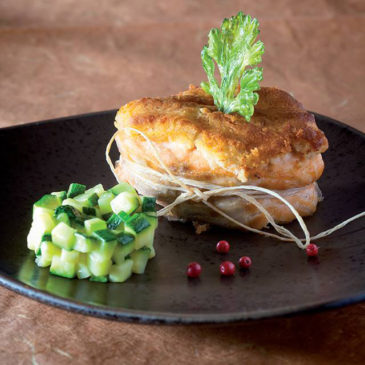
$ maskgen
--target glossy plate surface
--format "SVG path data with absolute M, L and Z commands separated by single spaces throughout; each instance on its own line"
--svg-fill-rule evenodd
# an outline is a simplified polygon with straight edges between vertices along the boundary
M 191 224 L 170 223 L 161 218 L 156 237 L 157 256 L 148 265 L 146 275 L 135 275 L 124 284 L 100 283 L 66 279 L 54 276 L 34 264 L 34 258 L 26 247 L 26 237 L 31 221 L 31 204 L 45 193 L 65 189 L 72 181 L 92 186 L 100 182 L 109 187 L 116 183 L 104 159 L 105 146 L 114 131 L 113 122 L 115 111 L 97 113 L 66 118 L 0 130 L 0 140 L 2 176 L 0 184 L 2 194 L 0 216 L 1 241 L 0 268 L 0 284 L 20 293 L 49 304 L 90 315 L 112 319 L 150 323 L 226 323 L 284 315 L 353 303 L 365 299 L 365 219 L 357 221 L 328 237 L 319 241 L 320 255 L 318 259 L 308 260 L 304 252 L 292 244 L 278 242 L 249 233 L 216 228 L 199 236 L 195 235 Z M 365 139 L 363 134 L 324 116 L 316 115 L 319 127 L 325 131 L 330 143 L 330 149 L 324 156 L 326 166 L 324 174 L 319 183 L 325 198 L 315 215 L 305 220 L 312 234 L 325 230 L 363 210 L 365 206 Z M 236 262 L 241 255 L 250 255 L 254 263 L 249 271 L 237 272 L 234 277 L 221 278 L 218 269 L 219 263 L 226 259 Z M 197 260 L 204 268 L 200 279 L 188 280 L 185 275 L 186 264 Z M 215 253 L 215 243 L 222 238 L 231 242 L 231 253 L 223 256 Z M 114 149 L 112 157 L 118 157 Z M 293 223 L 289 228 L 297 229 Z

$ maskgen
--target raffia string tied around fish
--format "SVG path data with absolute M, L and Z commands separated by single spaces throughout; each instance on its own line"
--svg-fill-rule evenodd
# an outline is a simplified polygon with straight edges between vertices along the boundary
M 189 179 L 174 175 L 162 160 L 158 150 L 150 139 L 142 132 L 137 129 L 129 127 L 120 128 L 120 130 L 130 130 L 142 136 L 148 144 L 157 162 L 165 173 L 161 173 L 151 168 L 140 164 L 135 161 L 125 160 L 131 167 L 135 169 L 134 173 L 141 179 L 157 188 L 171 190 L 180 191 L 181 193 L 174 201 L 157 212 L 157 216 L 164 216 L 169 214 L 173 208 L 182 203 L 192 200 L 201 202 L 231 222 L 244 229 L 252 232 L 283 241 L 291 242 L 295 242 L 299 248 L 304 249 L 313 241 L 329 235 L 345 226 L 355 220 L 365 216 L 365 211 L 362 212 L 338 224 L 332 228 L 311 237 L 308 229 L 303 219 L 293 205 L 280 194 L 275 191 L 257 186 L 247 185 L 243 185 L 228 187 L 215 184 L 211 184 Z M 209 202 L 209 198 L 214 196 L 236 196 L 241 198 L 254 205 L 265 217 L 277 233 L 273 233 L 248 226 L 230 216 L 213 204 Z M 270 196 L 279 200 L 287 206 L 293 214 L 304 234 L 304 238 L 299 238 L 286 228 L 276 223 L 271 215 L 257 199 L 262 196 Z M 119 131 L 118 130 L 112 137 L 107 145 L 105 154 L 107 162 L 117 181 L 119 181 L 119 179 L 109 155 L 111 147 Z M 174 185 L 159 184 L 147 177 L 153 175 L 158 177 L 162 180 Z M 294 191 L 297 189 L 289 189 Z

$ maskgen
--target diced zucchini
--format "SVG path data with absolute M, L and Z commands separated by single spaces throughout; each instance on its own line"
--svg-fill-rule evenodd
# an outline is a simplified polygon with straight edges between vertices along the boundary
M 130 259 L 128 259 L 123 262 L 117 265 L 112 265 L 110 269 L 109 276 L 109 280 L 112 282 L 123 282 L 127 280 L 132 274 L 133 261 Z
M 96 205 L 97 205 L 99 197 L 98 196 L 96 193 L 89 193 L 85 192 L 84 194 L 79 195 L 74 198 L 77 201 L 83 205 L 81 206 L 88 207 L 93 207 Z
M 33 224 L 27 236 L 27 247 L 31 250 L 38 251 L 38 247 L 39 248 L 41 243 L 41 239 L 44 233 L 35 226 Z
M 140 249 L 135 251 L 130 255 L 132 260 L 133 260 L 133 264 L 132 269 L 133 273 L 139 274 L 143 274 L 145 270 L 151 251 L 148 247 L 144 247 Z
M 61 252 L 61 259 L 69 262 L 73 262 L 77 263 L 79 258 L 80 253 L 74 250 L 69 251 L 69 250 L 62 249 Z
M 73 248 L 75 241 L 75 232 L 77 231 L 66 224 L 62 222 L 61 222 L 57 224 L 57 225 L 52 231 L 52 242 L 56 245 L 67 250 L 71 250 Z
M 131 219 L 131 216 L 125 212 L 124 211 L 120 211 L 122 212 L 118 213 L 118 215 L 123 222 L 125 223 Z
M 60 191 L 45 195 L 33 205 L 33 223 L 27 238 L 28 247 L 36 252 L 36 264 L 41 267 L 46 267 L 50 265 L 50 272 L 55 275 L 71 278 L 76 276 L 80 279 L 88 278 L 92 281 L 105 282 L 124 282 L 134 273 L 144 273 L 148 259 L 154 257 L 155 253 L 153 246 L 154 232 L 158 223 L 156 209 L 156 199 L 152 197 L 139 197 L 135 189 L 127 183 L 121 183 L 106 191 L 100 183 L 87 191 L 85 185 L 72 183 L 67 191 Z
M 38 207 L 47 209 L 52 210 L 56 208 L 60 203 L 59 198 L 56 196 L 51 194 L 47 194 L 45 195 L 35 203 L 34 202 L 34 207 Z
M 71 226 L 77 230 L 83 233 L 85 232 L 85 227 L 84 223 L 85 223 L 84 219 L 78 217 L 71 221 Z
M 88 200 L 89 204 L 93 207 L 97 205 L 98 204 L 98 200 L 99 198 L 98 194 L 94 193 L 88 198 Z
M 73 249 L 79 252 L 85 253 L 90 252 L 94 249 L 96 245 L 96 241 L 95 238 L 86 235 L 80 232 L 75 232 L 75 243 Z
M 93 232 L 93 236 L 97 238 L 99 240 L 103 242 L 105 242 L 116 241 L 117 237 L 111 232 L 107 229 L 102 229 L 104 230 L 98 230 Z
M 124 227 L 122 218 L 118 215 L 114 213 L 107 221 L 107 225 L 108 229 L 112 230 L 116 230 L 121 227 L 122 228 Z
M 86 189 L 86 186 L 82 184 L 75 183 L 71 183 L 73 184 L 70 184 L 67 194 L 67 198 L 73 198 L 76 196 L 84 193 Z
M 67 194 L 66 191 L 61 191 L 57 192 L 53 192 L 50 194 L 56 196 L 59 200 L 59 204 L 61 204 L 63 200 L 67 198 Z
M 93 219 L 85 220 L 84 224 L 86 232 L 88 235 L 92 235 L 92 234 L 94 231 L 103 230 L 107 228 L 107 225 L 105 221 L 101 219 L 97 218 L 91 218 Z
M 118 235 L 124 232 L 124 225 L 123 223 L 114 230 L 112 230 L 110 231 L 116 235 Z
M 155 212 L 156 210 L 156 198 L 154 197 L 149 197 L 143 196 L 142 199 L 142 204 L 141 202 L 142 208 L 142 212 Z
M 51 265 L 52 260 L 53 256 L 57 256 L 61 255 L 61 249 L 55 245 L 51 242 L 47 241 L 43 241 L 40 246 L 40 256 L 37 257 L 36 260 L 37 265 L 41 267 L 46 267 L 50 265 Z
M 47 233 L 43 235 L 41 239 L 41 242 L 47 242 L 47 241 L 51 242 L 52 240 L 51 234 Z
M 89 280 L 91 281 L 98 282 L 106 283 L 108 281 L 108 277 L 106 275 L 104 276 L 94 276 L 92 275 Z
M 95 216 L 98 218 L 102 218 L 101 211 L 100 213 L 100 208 L 97 206 L 92 207 L 95 209 Z M 103 219 L 105 220 L 104 217 Z
M 78 279 L 84 279 L 90 277 L 91 273 L 88 267 L 87 262 L 87 254 L 80 254 L 78 263 L 77 264 L 77 275 Z
M 150 246 L 148 247 L 151 251 L 149 255 L 149 259 L 151 259 L 156 256 L 156 254 L 155 250 L 153 246 Z
M 110 192 L 103 192 L 98 200 L 98 204 L 100 209 L 101 216 L 102 215 L 113 212 L 110 204 L 111 202 L 114 198 L 114 194 Z
M 121 244 L 117 244 L 117 246 L 115 248 L 112 258 L 115 263 L 119 264 L 125 261 L 126 257 L 134 251 L 135 247 L 134 240 L 130 242 L 123 245 Z
M 102 215 L 102 219 L 105 219 L 103 220 L 108 221 L 110 217 L 115 213 L 112 212 L 110 212 Z
M 137 250 L 144 246 L 150 247 L 153 243 L 155 227 L 152 224 L 151 226 L 150 219 L 155 219 L 150 217 L 149 217 L 142 213 L 137 213 L 132 216 L 130 220 L 125 223 L 125 232 L 132 234 L 135 238 L 135 249 Z
M 100 196 L 104 191 L 103 185 L 101 184 L 99 184 L 95 186 L 94 187 L 87 190 L 86 191 L 85 193 L 89 194 L 93 194 L 94 193 L 98 195 L 100 198 Z
M 83 213 L 90 216 L 96 216 L 96 212 L 95 208 L 89 207 L 83 207 L 82 210 Z
M 56 225 L 56 221 L 51 213 L 50 213 L 46 211 L 38 211 L 33 219 L 33 225 L 37 227 L 38 227 L 38 229 L 43 231 L 43 233 L 50 233 L 52 230 Z
M 95 244 L 93 249 L 90 253 L 89 251 L 89 256 L 91 256 L 97 260 L 102 261 L 107 260 L 112 258 L 114 252 L 117 245 L 117 241 L 116 240 L 112 241 L 100 241 L 98 240 Z
M 126 257 L 127 256 L 132 252 L 134 251 L 135 247 L 134 236 L 130 234 L 126 233 L 122 233 L 118 235 L 117 240 L 118 243 L 113 254 L 113 260 L 118 264 L 124 261 Z
M 122 192 L 113 199 L 110 203 L 112 209 L 115 214 L 117 214 L 121 212 L 122 211 L 128 214 L 131 214 L 137 210 L 139 206 L 139 200 L 138 195 L 135 194 L 130 192 Z
M 147 213 L 146 212 L 145 217 L 149 222 L 154 229 L 156 229 L 158 225 L 158 218 L 155 212 L 154 214 L 152 213 Z
M 51 273 L 55 275 L 64 277 L 68 278 L 72 278 L 75 277 L 76 273 L 76 266 L 77 268 L 76 262 L 72 261 L 67 261 L 62 259 L 61 256 L 53 256 L 51 265 L 50 270 Z
M 87 263 L 88 263 L 88 267 L 90 271 L 93 276 L 105 276 L 109 273 L 112 263 L 111 259 L 102 260 L 98 260 L 95 256 L 91 256 L 89 253 Z
M 61 249 L 49 241 L 43 241 L 41 244 L 41 252 L 42 256 L 47 256 L 51 258 L 52 257 L 56 255 L 60 255 L 61 253 Z
M 130 242 L 134 241 L 134 236 L 130 234 L 126 233 L 122 233 L 117 236 L 117 240 L 121 245 L 125 245 L 130 243 Z
M 61 213 L 57 215 L 56 220 L 58 222 L 63 222 L 68 225 L 70 225 L 70 221 L 69 216 L 65 213 Z
M 79 212 L 81 213 L 82 211 L 82 204 L 74 199 L 68 198 L 62 202 L 63 207 L 64 206 L 70 206 L 74 208 Z
M 37 266 L 42 267 L 46 267 L 50 266 L 51 262 L 52 261 L 49 261 L 41 255 L 39 255 L 35 258 L 35 262 Z
M 56 222 L 53 218 L 49 212 L 44 210 L 45 211 L 38 211 L 36 219 L 33 221 L 32 226 L 29 233 L 27 237 L 27 244 L 28 248 L 37 252 L 40 246 L 42 239 L 43 235 L 50 233 L 55 226 Z
M 46 194 L 33 205 L 33 220 L 37 218 L 40 215 L 47 213 L 51 215 L 52 217 L 54 209 L 60 204 L 60 200 L 59 198 L 55 196 L 50 194 Z
M 123 192 L 130 192 L 135 194 L 136 195 L 137 195 L 136 191 L 131 185 L 126 182 L 122 182 L 107 190 L 113 193 L 114 195 L 118 195 Z
M 70 205 L 61 205 L 55 209 L 54 215 L 58 221 L 58 216 L 61 214 L 65 214 L 68 216 L 69 220 L 75 219 L 78 216 L 80 216 L 80 212 L 72 206 Z
M 151 225 L 145 214 L 141 213 L 135 213 L 126 223 L 126 229 L 127 227 L 130 229 L 136 234 L 140 233 L 141 232 L 147 228 L 151 226 Z

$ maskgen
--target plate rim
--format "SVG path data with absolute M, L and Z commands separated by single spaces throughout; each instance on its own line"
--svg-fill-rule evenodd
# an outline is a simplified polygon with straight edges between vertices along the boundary
M 242 312 L 236 312 L 221 314 L 168 313 L 153 311 L 147 313 L 143 313 L 139 310 L 127 309 L 123 308 L 117 309 L 102 305 L 95 305 L 86 303 L 82 303 L 72 299 L 68 299 L 55 295 L 46 292 L 14 279 L 0 272 L 0 285 L 19 294 L 44 304 L 64 310 L 93 317 L 123 322 L 143 324 L 184 325 L 201 325 L 236 324 L 245 322 L 269 319 L 289 317 L 300 315 L 320 312 L 333 309 L 340 308 L 365 301 L 365 288 L 361 293 L 354 296 L 335 299 L 331 301 L 325 301 L 303 306 L 298 308 L 286 307 L 282 307 L 276 310 L 266 310 L 249 315 L 246 315 Z M 104 283 L 96 283 L 100 286 Z
M 95 305 L 61 297 L 33 287 L 11 277 L 0 270 L 0 285 L 19 294 L 42 303 L 64 310 L 89 316 L 112 320 L 134 323 L 146 324 L 185 325 L 201 325 L 234 324 L 256 320 L 260 320 L 272 318 L 291 317 L 299 314 L 314 313 L 346 306 L 358 303 L 365 301 L 365 288 L 356 295 L 349 297 L 342 297 L 329 301 L 322 301 L 297 308 L 289 307 L 284 307 L 274 310 L 266 310 L 248 315 L 243 312 L 235 312 L 223 314 L 217 314 L 171 313 L 151 311 L 146 313 L 140 310 L 136 310 L 123 308 L 113 308 L 109 306 L 99 305 Z M 106 114 L 115 113 L 118 109 L 111 109 L 102 111 L 80 114 L 28 123 L 0 128 L 0 133 L 3 131 L 46 125 L 50 123 L 55 123 L 62 122 L 73 119 L 79 119 L 93 117 Z M 314 115 L 315 119 L 323 119 L 342 128 L 346 129 L 359 136 L 365 139 L 365 133 L 345 123 L 315 112 L 309 111 Z

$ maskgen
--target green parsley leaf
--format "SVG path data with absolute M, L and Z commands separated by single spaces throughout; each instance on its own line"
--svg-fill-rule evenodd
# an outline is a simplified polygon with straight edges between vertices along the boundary
M 264 44 L 260 41 L 255 42 L 259 32 L 259 24 L 257 20 L 240 12 L 237 15 L 223 21 L 220 29 L 214 27 L 210 32 L 208 38 L 208 45 L 204 46 L 201 55 L 203 67 L 207 75 L 208 82 L 202 82 L 201 86 L 205 91 L 213 96 L 214 102 L 218 109 L 225 113 L 230 113 L 237 112 L 249 121 L 254 112 L 254 106 L 258 101 L 259 95 L 254 91 L 259 89 L 259 83 L 262 79 L 262 68 L 254 66 L 261 62 L 261 57 L 264 52 Z M 215 77 L 215 64 L 216 62 L 221 78 L 220 86 Z

